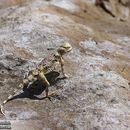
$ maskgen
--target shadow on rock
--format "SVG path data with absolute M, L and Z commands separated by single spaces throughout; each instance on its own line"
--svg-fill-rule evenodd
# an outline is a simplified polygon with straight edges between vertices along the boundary
M 45 84 L 42 83 L 42 81 L 38 80 L 36 81 L 30 85 L 29 84 L 28 88 L 23 87 L 25 88 L 23 88 L 23 92 L 15 96 L 11 99 L 9 101 L 19 98 L 29 98 L 33 100 L 42 100 L 46 98 L 47 97 L 38 98 L 40 97 L 38 97 L 34 95 L 38 95 L 42 94 L 43 90 L 44 92 L 46 88 Z M 45 75 L 49 82 L 50 83 L 50 87 L 52 87 L 54 84 L 55 86 L 58 81 L 64 79 L 62 78 L 58 78 L 59 75 L 61 75 L 57 72 L 53 71 Z

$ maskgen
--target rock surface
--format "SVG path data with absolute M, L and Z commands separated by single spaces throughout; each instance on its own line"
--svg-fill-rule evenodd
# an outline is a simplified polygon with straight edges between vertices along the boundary
M 12 130 L 71 130 L 130 130 L 130 26 L 129 21 L 119 21 L 94 5 L 95 1 L 85 0 L 27 0 L 29 1 L 21 0 L 3 0 L 0 4 L 0 100 L 1 102 L 6 99 L 11 92 L 17 87 L 28 70 L 36 65 L 44 57 L 48 54 L 47 47 L 55 47 L 66 41 L 70 42 L 74 50 L 65 56 L 65 69 L 70 78 L 69 79 L 61 80 L 54 84 L 49 88 L 50 92 L 58 90 L 58 96 L 53 98 L 52 103 L 47 99 L 41 100 L 40 98 L 45 97 L 44 93 L 36 96 L 40 99 L 31 99 L 23 96 L 9 102 L 5 106 L 5 116 L 0 115 L 0 120 L 10 120 L 12 124 Z

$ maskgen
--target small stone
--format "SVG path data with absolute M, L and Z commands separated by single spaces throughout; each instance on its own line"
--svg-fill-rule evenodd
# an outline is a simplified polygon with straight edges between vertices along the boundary
M 114 97 L 109 101 L 112 103 L 117 103 L 117 99 L 118 98 Z
M 103 77 L 103 74 L 99 73 L 98 75 L 102 77 Z

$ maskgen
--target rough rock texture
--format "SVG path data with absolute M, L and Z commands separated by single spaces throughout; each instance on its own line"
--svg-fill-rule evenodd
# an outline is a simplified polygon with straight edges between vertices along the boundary
M 72 44 L 73 48 L 72 52 L 65 56 L 65 68 L 66 72 L 70 77 L 69 79 L 59 80 L 49 88 L 51 92 L 57 90 L 58 97 L 53 97 L 52 103 L 47 99 L 41 99 L 45 96 L 44 93 L 36 96 L 39 98 L 29 98 L 24 95 L 17 98 L 11 101 L 5 105 L 5 116 L 0 115 L 0 120 L 10 120 L 12 124 L 12 130 L 71 130 L 130 130 L 130 26 L 129 21 L 119 21 L 108 14 L 98 7 L 94 5 L 95 0 L 30 0 L 25 2 L 25 0 L 3 0 L 0 4 L 0 82 L 0 100 L 1 102 L 6 99 L 11 92 L 18 86 L 26 72 L 37 64 L 44 57 L 50 52 L 46 49 L 49 47 L 56 47 L 66 40 Z
M 129 21 L 130 19 L 130 1 L 128 0 L 96 0 L 95 4 L 96 6 L 100 6 L 105 12 L 109 14 L 113 17 L 114 17 L 118 20 L 123 21 Z

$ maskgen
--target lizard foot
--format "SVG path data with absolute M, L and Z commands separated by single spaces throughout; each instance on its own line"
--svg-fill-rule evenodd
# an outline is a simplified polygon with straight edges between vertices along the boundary
M 45 97 L 48 98 L 51 102 L 52 100 L 52 98 L 58 95 L 54 92 L 53 92 L 47 96 Z
M 50 96 L 46 96 L 46 98 L 47 98 L 51 101 L 52 101 L 52 97 Z

